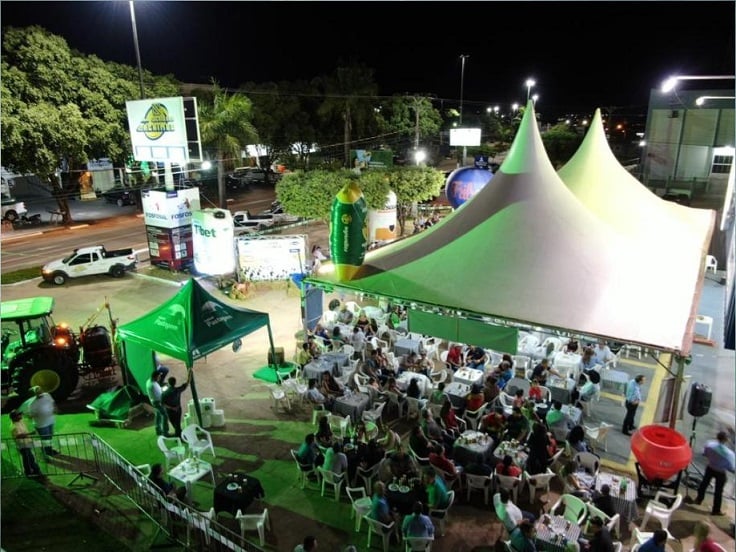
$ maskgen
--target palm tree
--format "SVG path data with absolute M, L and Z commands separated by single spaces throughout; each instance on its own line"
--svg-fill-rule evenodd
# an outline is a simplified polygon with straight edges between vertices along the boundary
M 224 159 L 230 158 L 240 159 L 241 153 L 246 145 L 258 142 L 258 133 L 251 123 L 252 113 L 252 102 L 245 96 L 238 93 L 229 94 L 220 88 L 218 84 L 213 82 L 212 96 L 209 101 L 198 102 L 198 114 L 201 138 L 204 149 L 216 150 L 218 189 L 218 201 L 220 208 L 225 208 Z
M 353 130 L 363 131 L 370 124 L 375 122 L 374 111 L 374 106 L 378 89 L 373 78 L 373 70 L 362 64 L 353 63 L 346 67 L 338 67 L 332 75 L 319 79 L 318 83 L 325 96 L 324 101 L 318 110 L 318 114 L 326 118 L 333 117 L 341 118 L 343 125 L 343 138 L 344 162 L 347 167 L 350 160 L 350 148 Z

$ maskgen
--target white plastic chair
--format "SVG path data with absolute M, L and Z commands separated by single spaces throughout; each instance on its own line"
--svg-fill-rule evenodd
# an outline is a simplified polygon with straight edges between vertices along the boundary
M 235 519 L 240 523 L 241 535 L 244 539 L 245 531 L 257 531 L 259 536 L 260 547 L 265 546 L 265 531 L 266 529 L 270 530 L 270 520 L 268 514 L 268 510 L 266 507 L 261 514 L 242 514 L 241 510 L 237 510 Z
M 368 525 L 367 549 L 371 549 L 371 538 L 373 534 L 382 537 L 383 551 L 385 552 L 389 551 L 390 538 L 392 533 L 396 533 L 396 522 L 394 521 L 387 525 L 377 520 L 370 518 L 368 513 L 363 516 Z
M 352 422 L 350 415 L 342 416 L 332 414 L 329 420 L 329 424 L 334 434 L 339 434 L 341 439 L 344 439 L 349 432 Z
M 662 529 L 667 530 L 673 514 L 682 504 L 683 498 L 682 494 L 673 494 L 660 490 L 655 495 L 654 499 L 648 500 L 640 528 L 645 528 L 650 516 L 660 521 Z M 661 499 L 663 499 L 674 502 L 669 508 Z
M 469 503 L 470 499 L 471 491 L 476 490 L 482 490 L 484 493 L 484 504 L 489 505 L 489 493 L 492 487 L 492 480 L 491 476 L 486 476 L 466 473 L 464 474 L 466 481 L 466 499 Z
M 439 525 L 439 531 L 435 531 L 441 536 L 444 536 L 446 523 L 449 515 L 449 511 L 454 503 L 455 495 L 455 490 L 449 490 L 447 494 L 448 496 L 448 505 L 444 508 L 434 508 L 429 510 L 429 515 L 435 523 L 435 525 Z
M 172 465 L 177 465 L 185 459 L 186 455 L 186 448 L 181 439 L 177 437 L 166 437 L 162 435 L 158 437 L 157 442 L 159 448 L 164 455 L 166 471 L 168 472 Z
M 434 537 L 408 537 L 404 536 L 405 548 L 405 552 L 430 552 L 432 548 L 432 544 L 434 541 Z
M 372 466 L 368 468 L 363 468 L 362 466 L 358 466 L 356 470 L 356 483 L 359 478 L 363 483 L 363 487 L 368 493 L 372 493 L 373 485 L 373 480 L 381 469 L 383 460 L 381 460 Z
M 281 386 L 273 384 L 268 384 L 269 390 L 272 397 L 272 407 L 274 411 L 277 411 L 280 404 L 282 406 L 285 412 L 291 412 L 291 404 L 288 397 L 285 389 Z
M 186 508 L 182 508 L 181 510 L 184 519 L 187 523 L 187 544 L 191 544 L 191 536 L 192 530 L 198 530 L 203 532 L 206 544 L 210 544 L 210 528 L 212 520 L 216 517 L 214 508 L 210 508 L 210 510 L 206 512 L 197 511 Z
M 348 358 L 352 360 L 355 352 L 355 350 L 354 346 L 347 344 L 343 344 L 340 350 L 340 352 L 341 352 L 348 355 Z
M 600 457 L 590 452 L 577 452 L 573 458 L 575 462 L 579 467 L 584 468 L 586 472 L 595 477 L 598 475 L 600 464 Z
M 372 501 L 370 496 L 368 496 L 364 487 L 346 487 L 346 492 L 351 502 L 352 507 L 351 514 L 351 518 L 355 517 L 355 532 L 360 532 L 361 523 L 364 516 L 370 512 L 372 505 Z
M 407 418 L 419 418 L 421 414 L 421 400 L 416 398 L 407 396 L 406 401 L 407 408 L 406 415 Z
M 518 503 L 518 493 L 522 483 L 522 474 L 514 477 L 496 473 L 494 469 L 494 481 L 495 479 L 497 489 L 505 489 L 510 492 L 514 503 Z
M 594 447 L 601 446 L 605 452 L 607 449 L 607 443 L 608 433 L 611 425 L 602 421 L 598 427 L 584 425 L 584 432 L 586 437 Z
M 300 483 L 300 488 L 304 489 L 306 485 L 311 474 L 316 474 L 315 467 L 311 464 L 301 463 L 297 455 L 298 450 L 291 449 L 290 451 L 291 455 L 295 462 L 297 467 L 298 475 L 297 479 Z
M 484 402 L 478 409 L 474 410 L 466 410 L 463 414 L 463 418 L 467 423 L 468 427 L 473 430 L 477 430 L 479 423 L 482 418 L 485 411 L 488 406 L 488 402 Z
M 548 467 L 545 473 L 531 475 L 525 470 L 523 473 L 523 479 L 526 483 L 528 488 L 530 502 L 533 503 L 536 496 L 536 491 L 541 488 L 545 493 L 549 494 L 550 490 L 550 485 L 551 479 L 558 475 Z
M 371 422 L 375 423 L 380 426 L 382 414 L 387 403 L 386 401 L 377 403 L 370 409 L 364 410 L 361 417 L 362 421 L 367 422 Z
M 710 270 L 715 274 L 717 272 L 718 262 L 715 256 L 711 255 L 707 255 L 706 258 L 705 263 L 705 267 L 706 273 L 709 269 Z
M 181 437 L 183 442 L 186 443 L 190 451 L 195 455 L 199 455 L 203 452 L 209 450 L 213 456 L 216 456 L 210 432 L 202 428 L 196 424 L 191 424 L 183 429 Z
M 324 496 L 326 485 L 331 485 L 335 494 L 335 501 L 339 503 L 340 493 L 345 480 L 345 473 L 338 474 L 320 466 L 317 469 L 321 479 L 321 496 Z

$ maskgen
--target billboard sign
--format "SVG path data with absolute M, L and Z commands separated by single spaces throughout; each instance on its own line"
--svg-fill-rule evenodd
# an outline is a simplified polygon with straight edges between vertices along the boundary
M 371 168 L 381 169 L 393 166 L 393 154 L 392 150 L 351 150 L 350 154 L 351 160 L 351 165 L 354 170 L 365 170 Z
M 291 274 L 300 274 L 305 272 L 305 264 L 307 245 L 307 235 L 285 235 L 283 236 L 243 236 L 236 238 L 238 267 L 242 276 L 247 280 L 255 281 L 284 280 L 289 279 Z
M 187 136 L 187 125 L 183 97 L 172 97 L 130 101 L 126 101 L 126 107 L 133 154 L 136 161 L 146 161 L 171 162 L 182 164 L 189 161 L 189 144 Z
M 450 146 L 479 146 L 481 143 L 481 128 L 455 128 L 450 130 Z

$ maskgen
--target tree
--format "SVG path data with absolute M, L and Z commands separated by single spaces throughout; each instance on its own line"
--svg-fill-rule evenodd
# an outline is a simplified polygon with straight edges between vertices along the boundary
M 109 157 L 121 166 L 131 150 L 125 105 L 126 100 L 138 98 L 137 86 L 123 77 L 123 66 L 104 62 L 94 56 L 87 56 L 71 50 L 64 39 L 35 26 L 21 29 L 8 27 L 3 33 L 0 95 L 3 111 L 0 126 L 3 137 L 0 151 L 4 165 L 18 172 L 35 174 L 49 185 L 65 224 L 72 222 L 67 202 L 70 194 L 68 185 L 79 177 L 82 165 L 92 158 Z M 160 79 L 147 73 L 156 90 L 170 95 L 178 89 L 169 78 Z M 64 161 L 70 166 L 71 181 L 67 179 L 67 190 L 62 185 L 60 169 Z
M 442 118 L 440 112 L 432 106 L 432 100 L 427 95 L 394 95 L 382 108 L 378 118 L 379 126 L 384 134 L 395 133 L 406 138 L 410 138 L 412 143 L 417 146 L 427 140 L 435 137 L 439 132 L 442 125 Z
M 555 169 L 558 169 L 568 161 L 577 150 L 582 142 L 583 137 L 577 133 L 566 123 L 561 123 L 554 126 L 542 134 L 542 138 L 547 154 Z
M 380 209 L 385 205 L 387 196 L 390 190 L 395 191 L 397 198 L 397 219 L 400 229 L 400 235 L 404 235 L 406 220 L 411 212 L 412 203 L 433 198 L 438 195 L 445 180 L 444 174 L 436 169 L 424 167 L 411 167 L 386 170 L 368 170 L 359 175 L 349 170 L 330 171 L 318 170 L 306 172 L 302 171 L 286 174 L 276 185 L 277 196 L 285 211 L 298 216 L 325 221 L 329 220 L 333 199 L 340 189 L 349 182 L 357 179 L 370 209 Z
M 252 112 L 252 105 L 249 99 L 240 93 L 228 94 L 213 80 L 213 88 L 211 96 L 203 101 L 198 101 L 198 112 L 200 131 L 203 147 L 215 150 L 218 169 L 218 198 L 220 208 L 226 208 L 225 199 L 224 162 L 226 158 L 240 160 L 241 152 L 247 144 L 253 144 L 258 143 L 258 134 L 251 122 Z
M 341 142 L 343 146 L 343 166 L 347 167 L 350 160 L 350 154 L 353 132 L 364 133 L 369 127 L 377 125 L 374 110 L 376 101 L 377 87 L 373 79 L 373 70 L 363 64 L 353 62 L 348 66 L 338 67 L 332 75 L 315 79 L 315 85 L 323 92 L 324 100 L 317 113 L 325 119 L 326 126 L 323 131 L 321 138 L 329 140 L 339 141 L 338 137 L 329 132 L 331 126 L 330 122 L 338 120 L 342 123 L 343 133 Z

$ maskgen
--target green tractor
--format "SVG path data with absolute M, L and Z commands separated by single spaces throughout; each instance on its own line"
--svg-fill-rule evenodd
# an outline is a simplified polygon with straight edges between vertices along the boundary
M 79 338 L 66 324 L 55 324 L 51 316 L 54 306 L 54 298 L 43 296 L 2 302 L 0 306 L 0 320 L 2 327 L 2 364 L 1 379 L 3 395 L 21 401 L 28 397 L 32 386 L 39 386 L 52 395 L 57 402 L 67 399 L 77 388 L 80 377 L 110 368 L 114 364 L 111 342 L 107 329 L 102 326 L 95 326 L 82 330 Z

